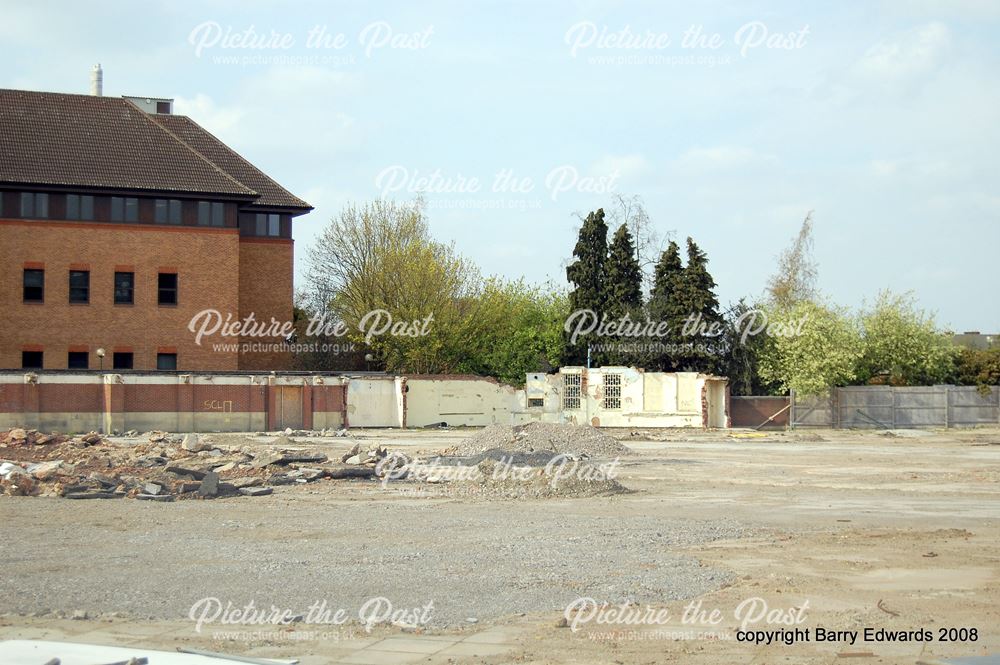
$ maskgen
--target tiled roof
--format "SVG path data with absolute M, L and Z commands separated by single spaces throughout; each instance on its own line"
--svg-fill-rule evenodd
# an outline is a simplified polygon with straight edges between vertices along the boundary
M 308 204 L 294 196 L 191 120 L 181 116 L 151 116 L 123 98 L 0 89 L 0 182 L 10 183 L 213 194 L 247 198 L 257 204 L 308 209 Z
M 194 121 L 185 116 L 158 114 L 151 117 L 181 140 L 234 178 L 260 195 L 254 204 L 264 206 L 310 208 L 309 204 L 292 194 L 248 161 Z

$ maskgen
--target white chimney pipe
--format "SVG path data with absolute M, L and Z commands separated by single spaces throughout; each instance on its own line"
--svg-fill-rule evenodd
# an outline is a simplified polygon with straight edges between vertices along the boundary
M 93 67 L 91 74 L 90 94 L 94 96 L 102 96 L 103 92 L 103 71 L 99 63 Z

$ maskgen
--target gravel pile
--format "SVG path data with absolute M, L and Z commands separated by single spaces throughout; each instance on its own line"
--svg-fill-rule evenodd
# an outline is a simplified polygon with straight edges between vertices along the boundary
M 479 477 L 465 481 L 456 490 L 467 496 L 494 499 L 542 499 L 608 496 L 626 493 L 628 489 L 599 467 L 587 464 L 576 464 L 564 474 L 549 472 L 541 468 L 524 469 L 519 472 L 512 471 L 507 463 L 487 460 L 478 464 Z
M 500 449 L 511 452 L 530 453 L 538 451 L 606 458 L 632 454 L 631 450 L 612 437 L 589 425 L 579 425 L 534 422 L 516 426 L 494 425 L 484 428 L 448 452 L 460 456 L 472 456 L 494 449 Z

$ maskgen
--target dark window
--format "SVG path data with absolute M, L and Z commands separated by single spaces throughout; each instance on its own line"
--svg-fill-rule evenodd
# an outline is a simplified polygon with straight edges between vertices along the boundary
M 176 273 L 159 273 L 158 278 L 158 301 L 159 305 L 176 305 L 178 301 L 178 277 Z
M 224 204 L 220 202 L 199 201 L 198 204 L 198 224 L 204 226 L 224 226 Z
M 170 102 L 162 101 L 156 101 L 156 114 L 171 114 L 171 109 Z
M 66 218 L 70 220 L 94 220 L 94 197 L 90 195 L 84 195 L 68 194 L 66 198 Z
M 255 234 L 258 236 L 267 236 L 276 237 L 280 236 L 280 215 L 272 213 L 268 214 L 259 213 L 256 215 Z
M 23 278 L 23 298 L 24 302 L 44 302 L 44 270 L 38 269 L 24 269 Z
M 157 370 L 177 370 L 177 353 L 157 353 Z
M 181 224 L 181 201 L 174 199 L 156 199 L 154 203 L 155 214 L 154 219 L 155 223 L 162 224 Z
M 44 193 L 33 193 L 25 192 L 21 194 L 21 217 L 30 218 L 48 218 L 48 194 Z
M 134 222 L 138 221 L 138 199 L 130 197 L 111 197 L 111 217 L 112 221 L 123 222 Z
M 134 272 L 115 272 L 114 277 L 114 304 L 134 304 Z
M 69 273 L 69 303 L 89 303 L 89 279 L 90 275 L 89 271 L 83 271 L 71 270 Z
M 133 369 L 133 352 L 113 352 L 113 369 Z
M 22 369 L 43 369 L 43 352 L 39 351 L 22 351 Z
M 70 351 L 68 354 L 68 360 L 67 367 L 70 369 L 89 369 L 89 352 L 78 352 Z

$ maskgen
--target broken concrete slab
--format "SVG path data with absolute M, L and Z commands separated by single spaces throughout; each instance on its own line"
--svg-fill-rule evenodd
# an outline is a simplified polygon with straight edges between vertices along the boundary
M 176 465 L 172 465 L 165 468 L 168 473 L 173 473 L 179 476 L 188 476 L 196 480 L 200 480 L 204 479 L 208 472 L 201 470 L 182 467 Z
M 167 494 L 160 495 L 154 494 L 141 494 L 136 495 L 136 499 L 140 500 L 144 500 L 162 502 L 174 502 L 174 496 Z
M 146 495 L 158 495 L 163 493 L 163 487 L 156 483 L 145 483 L 143 486 L 143 493 Z
M 198 496 L 204 498 L 213 498 L 219 494 L 219 475 L 214 472 L 209 472 L 204 475 L 202 482 L 197 491 Z
M 126 495 L 122 492 L 96 491 L 87 491 L 85 492 L 70 492 L 63 495 L 65 499 L 110 499 L 121 498 Z
M 355 443 L 353 447 L 346 453 L 341 457 L 341 463 L 351 463 L 353 464 L 358 462 L 351 462 L 351 458 L 358 456 L 360 449 L 360 444 Z
M 256 457 L 251 464 L 251 468 L 260 469 L 273 464 L 279 464 L 283 458 L 282 453 L 276 452 L 266 452 Z
M 375 468 L 367 465 L 330 465 L 323 467 L 323 471 L 326 477 L 333 479 L 358 478 L 372 478 L 375 474 Z
M 296 452 L 285 452 L 282 456 L 279 464 L 300 463 L 322 463 L 328 461 L 328 457 L 324 454 L 320 453 Z
M 243 477 L 241 478 L 235 478 L 227 481 L 232 485 L 238 489 L 263 485 L 263 480 L 259 477 Z
M 273 487 L 244 487 L 239 489 L 239 493 L 246 496 L 263 496 L 273 494 Z
M 215 446 L 210 442 L 204 441 L 198 434 L 190 433 L 184 436 L 181 443 L 181 447 L 185 450 L 192 452 L 198 452 L 212 449 Z
M 28 467 L 28 472 L 33 476 L 39 480 L 49 480 L 58 474 L 65 464 L 62 460 L 54 460 L 47 462 L 39 462 Z

